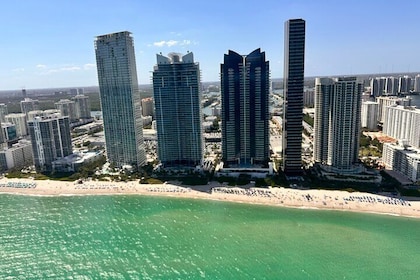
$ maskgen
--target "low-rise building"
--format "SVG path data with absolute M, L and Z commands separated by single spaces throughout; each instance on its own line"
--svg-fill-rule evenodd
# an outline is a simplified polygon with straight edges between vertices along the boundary
M 73 172 L 78 171 L 79 168 L 84 164 L 92 162 L 99 159 L 104 154 L 100 152 L 77 152 L 79 153 L 74 153 L 70 155 L 56 160 L 52 162 L 52 168 L 54 171 L 61 172 Z

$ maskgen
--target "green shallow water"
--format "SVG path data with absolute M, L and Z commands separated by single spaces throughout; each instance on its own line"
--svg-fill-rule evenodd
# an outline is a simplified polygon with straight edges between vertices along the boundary
M 137 196 L 90 196 L 44 197 L 9 195 L 0 195 L 0 279 L 43 279 L 47 278 L 86 279 L 307 279 L 418 279 L 420 272 L 420 220 L 410 218 L 329 211 L 292 209 L 211 201 Z

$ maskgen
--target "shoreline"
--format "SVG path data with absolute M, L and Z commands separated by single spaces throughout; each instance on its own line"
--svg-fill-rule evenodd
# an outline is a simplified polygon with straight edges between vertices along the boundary
M 17 195 L 46 196 L 74 196 L 97 195 L 144 195 L 166 197 L 201 199 L 239 203 L 283 207 L 300 209 L 323 210 L 335 210 L 339 211 L 390 215 L 414 218 L 420 218 L 420 201 L 391 197 L 375 194 L 356 192 L 352 193 L 336 190 L 303 190 L 284 188 L 251 188 L 225 187 L 218 184 L 214 185 L 203 186 L 203 190 L 193 189 L 189 187 L 176 184 L 139 184 L 139 181 L 119 182 L 86 181 L 81 184 L 74 182 L 46 180 L 18 179 L 1 178 L 0 183 L 0 193 L 5 193 Z

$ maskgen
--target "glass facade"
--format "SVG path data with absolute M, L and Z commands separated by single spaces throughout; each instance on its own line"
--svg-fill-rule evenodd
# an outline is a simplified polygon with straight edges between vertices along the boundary
M 201 107 L 200 80 L 200 74 L 198 62 L 194 64 L 193 53 L 191 52 L 183 56 L 172 52 L 168 57 L 158 54 L 157 61 L 153 74 L 153 81 L 155 108 L 155 116 L 157 129 L 158 145 L 158 155 L 159 159 L 164 166 L 176 166 L 181 165 L 194 167 L 201 164 L 203 153 L 203 138 L 201 122 L 202 118 Z
M 265 53 L 260 51 L 260 49 L 256 49 L 247 56 L 243 56 L 230 50 L 224 57 L 224 62 L 221 66 L 221 85 L 222 107 L 222 160 L 226 166 L 240 166 L 244 167 L 254 165 L 263 165 L 267 163 L 269 158 L 269 129 L 268 131 L 269 119 L 268 101 L 269 93 L 269 62 L 265 60 Z
M 303 109 L 304 70 L 305 38 L 305 21 L 301 19 L 292 19 L 285 22 L 284 73 L 284 98 L 283 121 L 283 171 L 289 176 L 298 176 L 302 174 L 302 131 Z
M 141 100 L 138 85 L 133 40 L 130 32 L 122 32 L 98 36 L 95 41 L 95 46 L 100 95 L 104 126 L 107 156 L 109 161 L 119 167 L 126 165 L 130 165 L 134 167 L 142 166 L 146 163 L 146 159 L 143 138 L 141 108 Z

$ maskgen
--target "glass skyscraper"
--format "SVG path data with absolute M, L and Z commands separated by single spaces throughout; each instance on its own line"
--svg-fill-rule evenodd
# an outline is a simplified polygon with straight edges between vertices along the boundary
M 283 121 L 283 171 L 289 176 L 298 176 L 302 174 L 302 131 L 303 109 L 304 68 L 305 40 L 305 21 L 301 19 L 292 19 L 285 22 L 284 73 L 284 98 Z
M 221 88 L 222 110 L 222 160 L 226 166 L 232 166 L 245 167 L 253 165 L 265 165 L 269 159 L 269 103 L 268 99 L 269 95 L 269 62 L 265 60 L 265 53 L 260 51 L 260 49 L 256 49 L 248 55 L 243 56 L 233 51 L 229 50 L 228 54 L 224 54 L 224 62 L 221 66 Z
M 355 77 L 335 78 L 317 78 L 315 82 L 316 91 L 315 95 L 314 142 L 314 161 L 327 165 L 334 171 L 339 172 L 348 172 L 354 170 L 358 161 L 359 141 L 361 126 L 361 98 L 363 90 L 362 85 Z
M 158 147 L 158 158 L 164 166 L 178 166 L 180 165 L 193 167 L 201 164 L 203 153 L 203 139 L 201 122 L 202 118 L 201 108 L 200 77 L 199 64 L 194 62 L 193 53 L 191 52 L 183 56 L 181 54 L 171 53 L 167 57 L 160 54 L 157 55 L 157 62 L 153 74 L 153 82 L 155 109 L 155 116 L 157 129 Z
M 141 108 L 141 98 L 139 93 L 133 39 L 130 32 L 125 31 L 116 33 L 98 36 L 95 41 L 95 46 L 101 105 L 102 109 L 105 135 L 107 156 L 109 161 L 119 167 L 130 165 L 134 167 L 144 166 L 146 159 L 143 138 Z

